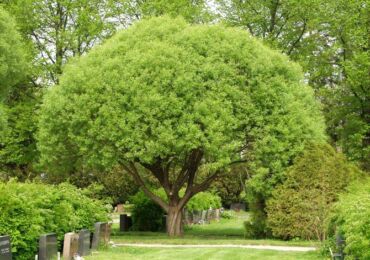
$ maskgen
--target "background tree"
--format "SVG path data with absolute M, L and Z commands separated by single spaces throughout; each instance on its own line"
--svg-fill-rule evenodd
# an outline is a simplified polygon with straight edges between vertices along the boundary
M 269 45 L 282 51 L 301 64 L 305 73 L 305 78 L 316 91 L 316 96 L 324 105 L 324 110 L 329 133 L 335 146 L 344 151 L 351 160 L 359 161 L 364 169 L 369 169 L 369 103 L 369 79 L 368 75 L 369 59 L 369 25 L 369 3 L 365 0 L 342 0 L 338 1 L 330 0 L 301 1 L 291 0 L 284 1 L 276 0 L 261 1 L 257 0 L 240 1 L 236 0 L 217 0 L 219 11 L 223 20 L 233 26 L 241 26 L 247 30 L 253 35 L 263 39 Z
M 9 94 L 10 89 L 25 78 L 28 66 L 27 61 L 27 54 L 25 48 L 20 35 L 16 28 L 15 20 L 0 6 L 0 75 L 0 102 L 3 102 L 4 100 Z
M 220 172 L 231 165 L 245 159 L 267 155 L 266 160 L 271 160 L 279 171 L 303 146 L 304 140 L 323 139 L 323 127 L 320 113 L 309 88 L 301 83 L 302 76 L 298 67 L 283 56 L 270 50 L 241 30 L 229 29 L 219 26 L 190 26 L 181 19 L 170 19 L 166 17 L 141 22 L 122 32 L 67 67 L 59 85 L 48 92 L 41 110 L 38 137 L 42 163 L 47 171 L 68 171 L 71 167 L 105 169 L 119 165 L 132 175 L 144 192 L 168 213 L 168 235 L 180 235 L 182 219 L 181 211 L 191 197 L 207 188 Z M 150 191 L 139 174 L 142 168 L 151 173 L 165 190 L 168 200 L 168 204 Z M 184 196 L 180 197 L 179 192 L 182 187 L 186 188 Z M 277 148 L 284 155 L 274 156 Z M 249 157 L 241 158 L 242 151 Z M 199 170 L 207 173 L 198 176 Z M 258 149 L 263 144 L 270 147 Z
M 204 14 L 205 1 L 201 0 L 193 1 L 169 1 L 157 0 L 153 1 L 131 0 L 46 0 L 0 0 L 5 6 L 17 19 L 21 31 L 25 37 L 29 39 L 34 43 L 37 50 L 37 56 L 36 64 L 39 65 L 45 84 L 53 84 L 58 82 L 59 75 L 62 73 L 62 67 L 70 57 L 79 56 L 87 52 L 95 45 L 101 43 L 104 39 L 108 38 L 118 29 L 129 26 L 132 22 L 143 17 L 167 14 L 174 16 L 180 15 L 194 22 L 201 21 Z

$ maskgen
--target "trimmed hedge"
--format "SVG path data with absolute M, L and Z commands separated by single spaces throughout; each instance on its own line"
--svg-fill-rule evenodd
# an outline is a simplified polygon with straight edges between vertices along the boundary
M 108 210 L 100 201 L 89 198 L 83 194 L 83 191 L 70 184 L 64 183 L 56 186 L 34 183 L 19 183 L 12 180 L 6 183 L 0 181 L 0 235 L 4 234 L 11 235 L 13 255 L 15 259 L 23 260 L 33 259 L 38 247 L 38 239 L 41 234 L 53 232 L 57 234 L 59 243 L 63 240 L 64 234 L 71 231 L 76 231 L 83 228 L 93 228 L 93 224 L 98 221 L 108 221 Z

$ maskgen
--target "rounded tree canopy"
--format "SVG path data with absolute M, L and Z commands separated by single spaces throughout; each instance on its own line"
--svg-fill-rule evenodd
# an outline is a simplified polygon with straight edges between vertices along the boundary
M 24 46 L 20 35 L 16 29 L 15 22 L 9 14 L 0 6 L 0 101 L 7 96 L 9 89 L 17 83 L 24 77 L 27 66 L 26 59 L 26 54 Z
M 127 162 L 151 164 L 160 159 L 175 167 L 181 167 L 192 150 L 199 149 L 203 155 L 202 164 L 212 170 L 227 166 L 232 162 L 248 155 L 252 160 L 263 154 L 280 154 L 277 158 L 267 157 L 272 163 L 284 165 L 302 144 L 306 140 L 323 138 L 323 121 L 310 88 L 303 83 L 300 68 L 286 57 L 267 48 L 243 30 L 214 25 L 189 25 L 184 20 L 161 17 L 142 21 L 119 33 L 99 47 L 94 48 L 91 52 L 67 65 L 58 86 L 52 88 L 45 97 L 41 111 L 38 136 L 42 162 L 45 166 L 68 170 L 89 166 L 109 167 Z

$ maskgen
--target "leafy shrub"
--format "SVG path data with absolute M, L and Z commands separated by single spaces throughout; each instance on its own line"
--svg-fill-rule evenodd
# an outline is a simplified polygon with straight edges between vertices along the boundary
M 324 240 L 327 234 L 326 232 L 325 221 L 328 216 L 334 202 L 338 200 L 338 195 L 358 174 L 358 170 L 352 166 L 348 164 L 343 155 L 336 152 L 329 144 L 312 144 L 307 146 L 302 155 L 297 158 L 293 166 L 288 171 L 286 181 L 273 192 L 272 197 L 267 203 L 268 225 L 272 230 L 274 236 L 286 239 L 298 237 L 305 239 L 315 239 Z
M 221 218 L 227 219 L 231 219 L 236 218 L 235 212 L 230 210 L 226 210 L 228 211 L 223 211 L 221 214 Z
M 346 259 L 370 259 L 370 177 L 367 180 L 354 183 L 348 188 L 349 192 L 341 195 L 338 202 L 334 206 L 333 214 L 330 219 L 331 225 L 336 227 L 336 232 L 344 235 L 346 243 L 344 250 L 346 254 Z M 332 235 L 336 234 L 331 230 Z
M 140 191 L 133 196 L 132 195 L 131 201 L 134 205 L 132 209 L 132 213 L 133 225 L 131 229 L 141 231 L 157 231 L 164 230 L 165 226 L 164 225 L 163 217 L 165 213 L 163 209 L 149 198 L 143 191 Z M 158 190 L 157 193 L 161 193 Z
M 106 221 L 108 217 L 106 208 L 100 201 L 94 200 L 83 195 L 81 190 L 69 184 L 62 184 L 55 186 L 33 183 L 20 183 L 13 180 L 6 183 L 0 182 L 0 234 L 7 234 L 11 236 L 12 242 L 12 247 L 15 259 L 32 259 L 37 251 L 38 239 L 41 234 L 53 232 L 57 234 L 59 243 L 60 243 L 66 232 L 75 231 L 84 228 L 92 228 L 94 223 L 98 221 Z
M 209 192 L 200 192 L 190 199 L 186 206 L 186 207 L 189 211 L 200 210 L 206 210 L 210 208 L 216 209 L 221 207 L 221 198 L 217 195 L 213 194 Z

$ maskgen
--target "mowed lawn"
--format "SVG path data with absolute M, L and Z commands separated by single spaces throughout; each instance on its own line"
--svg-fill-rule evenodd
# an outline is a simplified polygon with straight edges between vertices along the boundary
M 223 248 L 218 249 L 212 248 L 166 248 L 167 249 L 159 248 L 143 248 L 121 247 L 114 247 L 116 248 L 111 248 L 106 251 L 95 252 L 92 256 L 85 258 L 91 260 L 119 260 L 123 259 L 146 260 L 203 260 L 211 259 L 242 260 L 248 259 L 255 260 L 314 260 L 323 259 L 315 252 L 282 252 L 270 250 L 261 250 L 238 248 L 231 248 L 227 249 Z
M 318 242 L 306 241 L 286 241 L 265 239 L 257 240 L 244 239 L 244 233 L 243 222 L 248 218 L 248 214 L 244 212 L 236 214 L 236 218 L 230 219 L 223 219 L 219 222 L 203 225 L 195 225 L 186 228 L 184 237 L 178 238 L 169 238 L 165 233 L 157 232 L 118 232 L 118 225 L 114 226 L 111 240 L 116 244 L 127 243 L 161 244 L 182 245 L 205 245 L 209 244 L 220 245 L 226 244 L 241 245 L 268 245 L 291 246 L 317 246 Z M 85 258 L 90 260 L 117 259 L 143 259 L 148 260 L 161 259 L 176 259 L 180 260 L 185 259 L 225 259 L 229 260 L 240 259 L 264 259 L 305 260 L 324 259 L 316 252 L 288 252 L 269 250 L 238 248 L 149 248 L 136 247 L 118 246 L 95 252 L 92 256 Z
M 243 223 L 248 217 L 248 213 L 244 212 L 236 213 L 236 218 L 230 219 L 222 219 L 218 222 L 212 222 L 211 224 L 199 225 L 193 225 L 190 227 L 186 227 L 184 236 L 179 238 L 169 238 L 164 232 L 118 232 L 118 224 L 113 226 L 113 233 L 112 240 L 116 243 L 141 243 L 164 244 L 220 244 L 255 245 L 302 246 L 317 246 L 320 244 L 316 241 L 287 241 L 268 239 L 263 239 L 253 240 L 244 238 L 244 230 Z

